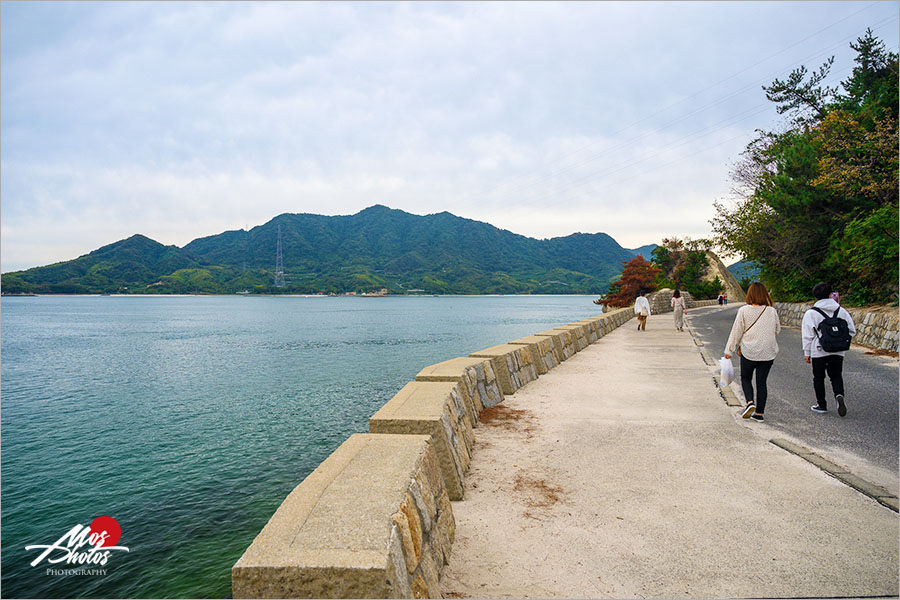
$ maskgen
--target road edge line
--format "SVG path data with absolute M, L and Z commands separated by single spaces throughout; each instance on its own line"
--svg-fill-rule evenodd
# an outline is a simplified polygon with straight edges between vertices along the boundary
M 774 445 L 805 460 L 848 486 L 869 497 L 895 512 L 900 513 L 900 503 L 898 503 L 898 497 L 891 494 L 883 488 L 859 477 L 805 447 L 781 438 L 775 438 L 768 441 Z

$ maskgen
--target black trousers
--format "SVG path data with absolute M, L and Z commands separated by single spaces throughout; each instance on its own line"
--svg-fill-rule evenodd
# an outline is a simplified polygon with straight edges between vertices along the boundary
M 756 407 L 755 411 L 759 413 L 764 413 L 767 399 L 767 378 L 770 370 L 775 360 L 763 361 L 753 361 L 741 356 L 740 364 L 741 368 L 741 383 L 745 398 L 748 403 L 754 403 Z M 756 400 L 754 401 L 754 391 L 752 383 L 754 372 L 756 376 Z
M 825 387 L 824 379 L 827 374 L 831 382 L 833 391 L 835 396 L 844 394 L 844 385 L 842 375 L 842 371 L 843 357 L 839 355 L 829 355 L 822 357 L 812 358 L 811 361 L 813 373 L 813 385 L 818 405 L 823 408 L 826 408 Z

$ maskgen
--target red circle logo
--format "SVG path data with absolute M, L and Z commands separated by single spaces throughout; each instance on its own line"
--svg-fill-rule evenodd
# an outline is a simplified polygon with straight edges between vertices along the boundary
M 101 543 L 100 547 L 107 546 L 115 546 L 121 537 L 121 528 L 116 519 L 108 516 L 100 516 L 93 520 L 90 526 L 91 533 L 103 534 L 104 532 L 108 533 L 106 539 Z

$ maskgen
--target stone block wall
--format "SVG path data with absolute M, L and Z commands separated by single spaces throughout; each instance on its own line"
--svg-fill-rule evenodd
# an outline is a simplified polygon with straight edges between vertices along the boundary
M 574 342 L 574 335 L 570 332 L 556 329 L 534 334 L 540 337 L 548 337 L 554 345 L 555 352 L 557 353 L 557 358 L 560 363 L 566 360 L 575 354 L 576 350 Z
M 410 382 L 369 419 L 369 433 L 412 434 L 423 434 L 429 436 L 436 452 L 445 486 L 452 501 L 463 499 L 463 477 L 469 466 L 474 442 L 473 424 L 464 400 L 460 382 Z
M 651 314 L 658 314 L 668 312 L 672 312 L 671 299 L 673 298 L 674 290 L 667 288 L 663 288 L 647 296 L 651 306 Z M 685 299 L 685 304 L 687 309 L 707 306 L 716 305 L 718 300 L 694 300 L 690 293 L 682 290 L 681 294 Z
M 232 569 L 232 593 L 234 598 L 386 598 L 440 598 L 440 573 L 449 560 L 455 529 L 451 500 L 463 497 L 464 479 L 472 456 L 480 411 L 494 406 L 512 393 L 634 317 L 632 308 L 620 309 L 506 344 L 426 367 L 369 419 L 370 434 L 354 434 L 293 490 Z
M 550 337 L 538 336 L 529 336 L 508 342 L 511 344 L 522 345 L 528 346 L 535 363 L 539 376 L 547 373 L 559 364 L 558 354 L 555 349 L 553 341 Z
M 710 306 L 717 305 L 718 301 L 715 299 L 708 300 L 695 300 L 692 306 L 688 307 L 691 308 Z
M 595 318 L 601 322 L 601 330 L 605 336 L 606 335 L 626 322 L 634 317 L 633 309 L 629 307 L 625 308 L 617 309 L 607 312 L 600 316 Z
M 491 360 L 494 371 L 497 377 L 504 395 L 511 395 L 528 383 L 537 379 L 538 373 L 529 346 L 510 344 L 504 344 L 470 354 L 471 358 L 486 358 Z
M 876 349 L 897 352 L 900 340 L 898 333 L 900 329 L 900 318 L 896 309 L 890 310 L 868 311 L 864 308 L 844 307 L 853 319 L 857 332 L 853 339 L 854 343 Z M 782 324 L 800 328 L 804 314 L 814 303 L 784 303 L 776 302 L 775 307 L 778 312 Z
M 439 576 L 447 562 L 456 530 L 452 509 L 429 436 L 415 435 L 354 434 L 293 490 L 232 569 L 232 593 L 234 598 L 440 598 Z
M 574 325 L 584 325 L 588 343 L 591 344 L 597 341 L 603 334 L 598 320 L 586 319 L 574 323 Z
M 554 328 L 558 330 L 567 331 L 571 333 L 575 352 L 579 352 L 587 347 L 590 343 L 588 338 L 587 327 L 583 324 L 570 324 Z
M 490 359 L 481 358 L 459 357 L 426 367 L 417 374 L 416 381 L 429 381 L 444 382 L 451 381 L 460 382 L 467 402 L 471 405 L 474 415 L 473 423 L 477 423 L 478 415 L 485 408 L 489 408 L 503 401 L 503 393 Z

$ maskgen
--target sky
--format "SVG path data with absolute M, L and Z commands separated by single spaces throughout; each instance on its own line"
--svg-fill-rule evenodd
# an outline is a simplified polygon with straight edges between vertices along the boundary
M 729 171 L 758 129 L 774 130 L 786 124 L 761 88 L 804 64 L 812 70 L 834 55 L 831 84 L 845 80 L 854 66 L 851 44 L 869 28 L 895 52 L 898 46 L 898 2 L 363 2 L 4 2 L 0 6 L 0 265 L 3 273 L 70 259 L 137 233 L 180 247 L 201 236 L 260 225 L 281 213 L 353 214 L 376 203 L 420 215 L 446 211 L 537 239 L 603 231 L 631 249 L 673 236 L 696 238 L 710 236 L 714 202 L 733 199 Z

